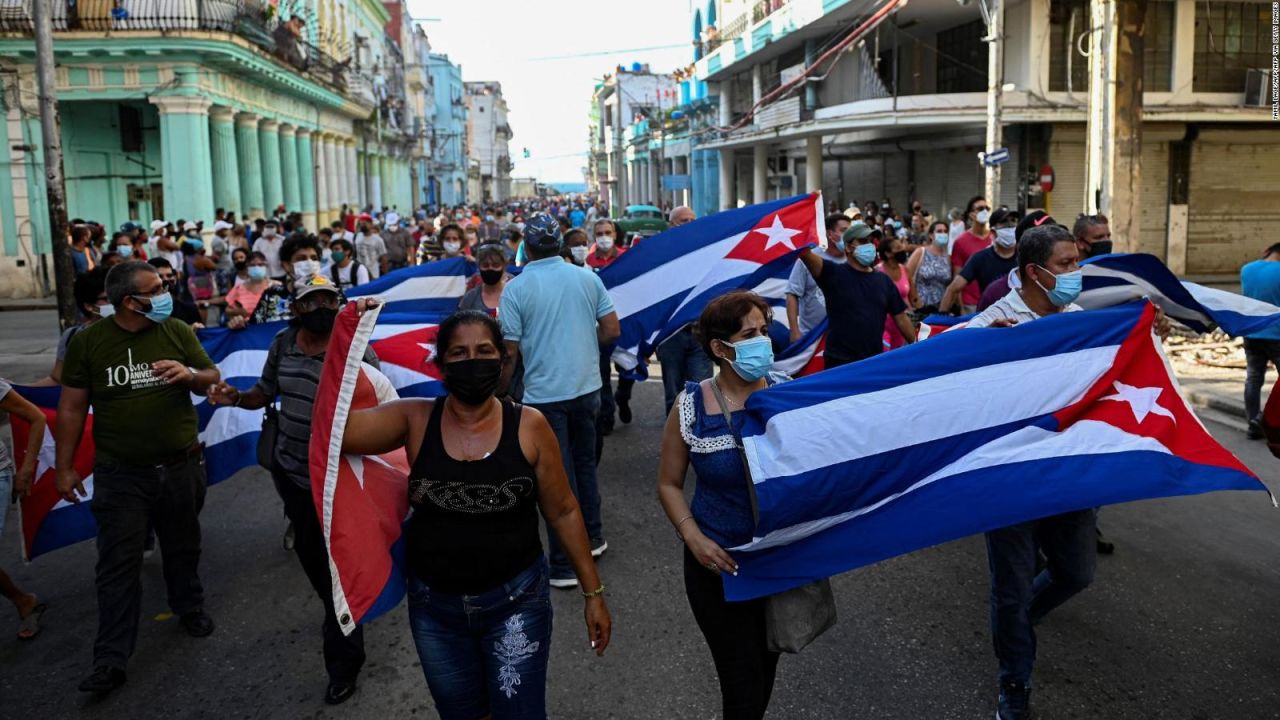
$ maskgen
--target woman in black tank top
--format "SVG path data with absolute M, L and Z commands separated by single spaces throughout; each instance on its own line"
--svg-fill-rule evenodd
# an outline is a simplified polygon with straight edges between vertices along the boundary
M 461 311 L 448 318 L 438 329 L 436 358 L 450 396 L 436 400 L 402 400 L 350 414 L 344 435 L 343 452 L 378 455 L 404 446 L 411 464 L 408 493 L 413 510 L 405 531 L 410 623 L 426 679 L 441 718 L 545 718 L 545 685 L 551 633 L 548 569 L 538 533 L 538 509 L 569 555 L 586 601 L 585 614 L 590 646 L 601 656 L 609 642 L 611 623 L 580 511 L 565 476 L 555 436 L 545 418 L 536 410 L 493 397 L 507 358 L 498 321 L 477 311 Z

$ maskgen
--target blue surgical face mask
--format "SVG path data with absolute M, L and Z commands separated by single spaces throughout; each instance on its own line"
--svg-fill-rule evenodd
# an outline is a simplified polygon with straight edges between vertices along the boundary
M 171 293 L 166 293 L 159 296 L 144 298 L 150 302 L 150 308 L 144 314 L 146 318 L 157 324 L 162 323 L 170 317 L 173 307 L 173 299 Z M 145 299 L 139 296 L 134 296 L 135 298 Z
M 857 262 L 866 267 L 872 267 L 875 263 L 877 255 L 877 249 L 875 245 L 871 243 L 867 243 L 856 247 L 854 251 L 854 257 Z
M 731 361 L 731 368 L 746 382 L 754 382 L 764 377 L 772 367 L 774 359 L 772 342 L 768 336 L 761 336 L 734 343 L 722 341 L 726 345 L 735 349 L 735 360 Z
M 133 254 L 133 250 L 132 246 L 126 245 L 115 247 L 115 250 L 122 259 L 127 259 L 131 258 Z
M 249 266 L 247 270 L 248 277 L 253 280 L 264 280 L 267 276 L 267 268 L 264 266 Z
M 1051 303 L 1058 307 L 1064 307 L 1074 302 L 1079 296 L 1082 290 L 1082 273 L 1079 269 L 1054 276 L 1056 280 L 1055 287 L 1051 289 L 1045 289 L 1043 285 L 1036 281 L 1046 293 Z M 1040 266 L 1046 273 L 1050 271 Z
M 845 242 L 841 239 L 835 240 L 835 247 L 842 253 L 844 253 L 846 248 Z
M 933 236 L 935 244 L 942 246 L 946 246 L 950 240 L 950 235 L 946 232 L 936 232 Z

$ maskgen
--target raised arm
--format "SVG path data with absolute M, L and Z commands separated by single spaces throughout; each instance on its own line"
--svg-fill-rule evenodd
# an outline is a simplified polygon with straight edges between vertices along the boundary
M 823 264 L 822 258 L 816 253 L 812 247 L 808 247 L 800 253 L 799 258 L 815 279 L 819 278 L 822 272 Z

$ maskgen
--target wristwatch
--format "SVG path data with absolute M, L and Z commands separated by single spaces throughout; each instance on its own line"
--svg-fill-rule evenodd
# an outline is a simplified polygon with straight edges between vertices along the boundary
M 197 370 L 191 366 L 187 366 L 186 368 L 191 375 L 190 381 L 196 380 Z

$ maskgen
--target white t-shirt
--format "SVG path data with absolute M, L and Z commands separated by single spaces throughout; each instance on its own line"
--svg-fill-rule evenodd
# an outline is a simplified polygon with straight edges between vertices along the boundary
M 356 281 L 355 285 L 363 285 L 371 281 L 370 275 L 368 267 L 363 264 L 352 263 L 345 267 L 337 266 L 332 269 L 336 271 L 339 288 L 344 291 L 352 287 L 352 269 L 357 270 L 355 277 Z
M 367 267 L 372 278 L 377 279 L 380 275 L 380 258 L 387 254 L 386 246 L 381 236 L 377 234 L 365 235 L 357 235 L 355 242 L 356 259 Z
M 279 254 L 284 239 L 278 232 L 274 238 L 260 237 L 254 241 L 252 251 L 262 253 L 266 257 L 268 276 L 272 278 L 284 277 L 285 273 Z

